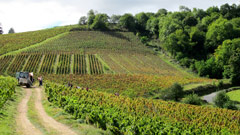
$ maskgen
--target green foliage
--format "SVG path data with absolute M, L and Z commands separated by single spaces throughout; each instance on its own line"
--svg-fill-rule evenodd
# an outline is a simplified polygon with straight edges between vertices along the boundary
M 237 108 L 234 103 L 234 102 L 231 101 L 230 98 L 226 93 L 227 92 L 219 92 L 216 96 L 214 100 L 214 102 L 217 107 L 230 109 L 234 110 L 238 109 Z
M 136 29 L 141 32 L 144 32 L 146 28 L 147 22 L 149 18 L 144 12 L 140 12 L 142 13 L 139 13 L 135 15 L 136 22 L 137 26 L 136 24 Z
M 202 103 L 202 99 L 196 94 L 189 94 L 191 95 L 187 95 L 183 100 L 183 103 L 195 105 L 201 105 Z
M 88 19 L 87 23 L 89 27 L 90 26 L 93 24 L 95 17 L 96 11 L 94 11 L 91 9 L 88 13 L 87 17 Z
M 191 16 L 187 16 L 183 21 L 184 25 L 193 26 L 197 25 L 198 21 L 195 17 Z
M 113 14 L 110 18 L 110 23 L 116 24 L 120 22 L 119 21 L 121 17 L 121 15 L 115 15 Z
M 207 62 L 201 61 L 199 61 L 195 62 L 195 68 L 197 69 L 199 77 L 200 76 L 207 76 L 211 78 L 222 78 L 222 74 L 223 70 L 221 66 L 219 66 L 218 62 L 217 64 L 215 59 L 216 58 L 212 57 L 211 58 L 206 61 Z
M 93 90 L 70 89 L 64 86 L 50 83 L 45 84 L 45 91 L 47 94 L 48 100 L 58 106 L 65 109 L 65 111 L 73 115 L 77 119 L 82 119 L 88 123 L 97 125 L 101 128 L 109 131 L 115 134 L 223 134 L 237 134 L 239 131 L 239 112 L 237 111 L 215 108 L 203 107 L 195 106 L 172 102 L 167 102 L 159 100 L 154 100 L 142 98 L 137 98 L 131 99 L 127 97 L 104 93 Z
M 124 14 L 124 15 L 120 17 L 119 23 L 120 27 L 124 28 L 130 31 L 135 31 L 136 26 L 135 19 L 132 14 L 129 14 L 128 13 Z
M 226 92 L 219 92 L 216 96 L 214 100 L 214 104 L 218 107 L 223 108 L 225 104 L 226 103 L 230 101 L 229 95 L 228 97 L 226 94 Z
M 205 45 L 207 50 L 208 48 L 209 52 L 213 52 L 218 46 L 222 44 L 223 41 L 227 39 L 231 39 L 235 37 L 236 37 L 235 32 L 236 32 L 233 27 L 233 26 L 230 21 L 221 17 L 211 24 L 208 28 L 208 32 L 206 34 L 206 43 Z
M 167 89 L 163 90 L 161 94 L 160 98 L 164 100 L 171 100 L 178 101 L 178 99 L 182 97 L 184 95 L 183 88 L 180 84 L 176 83 L 175 82 L 172 86 Z
M 77 24 L 82 25 L 86 25 L 87 23 L 87 17 L 86 16 L 82 16 L 79 20 L 79 23 Z
M 93 22 L 90 27 L 91 29 L 100 30 L 107 30 L 108 29 L 107 24 L 108 26 L 108 19 L 109 17 L 105 14 L 97 14 L 95 17 Z
M 140 39 L 143 44 L 145 44 L 149 41 L 148 37 L 144 36 L 143 35 Z
M 5 102 L 11 98 L 15 92 L 15 88 L 17 84 L 17 83 L 16 79 L 10 77 L 6 77 L 0 76 L 0 111 L 3 106 L 4 106 Z
M 146 26 L 146 30 L 150 31 L 150 33 L 154 35 L 159 36 L 159 28 L 158 23 L 159 25 L 159 19 L 154 17 L 151 17 L 147 22 Z
M 230 58 L 229 62 L 230 64 L 231 79 L 231 83 L 234 85 L 240 85 L 240 65 L 239 67 L 240 63 L 240 48 L 236 49 L 236 50 Z

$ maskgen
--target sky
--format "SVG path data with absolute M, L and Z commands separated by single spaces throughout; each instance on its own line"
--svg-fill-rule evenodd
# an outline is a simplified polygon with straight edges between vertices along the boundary
M 179 11 L 179 6 L 183 5 L 189 7 L 190 9 L 197 8 L 206 9 L 211 6 L 220 6 L 225 3 L 232 4 L 240 4 L 240 0 L 0 0 L 0 22 L 2 26 L 4 33 L 8 33 L 8 31 L 12 26 L 16 32 L 21 32 L 37 30 L 46 28 L 50 28 L 56 26 L 61 26 L 73 24 L 77 24 L 80 17 L 82 16 L 86 16 L 88 11 L 92 9 L 101 13 L 106 13 L 111 16 L 113 14 L 117 14 L 132 13 L 133 15 L 140 12 L 156 12 L 163 7 L 169 11 Z

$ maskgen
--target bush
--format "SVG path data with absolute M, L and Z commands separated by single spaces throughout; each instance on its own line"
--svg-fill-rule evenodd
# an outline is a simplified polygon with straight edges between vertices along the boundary
M 215 105 L 221 108 L 225 108 L 235 110 L 237 110 L 237 108 L 234 103 L 235 102 L 231 101 L 228 95 L 226 95 L 226 92 L 220 92 L 220 94 L 219 92 L 214 100 Z
M 172 86 L 162 91 L 161 94 L 160 98 L 164 100 L 171 100 L 178 101 L 179 98 L 183 97 L 184 93 L 183 88 L 180 84 L 176 83 L 175 82 Z
M 187 95 L 183 101 L 183 103 L 195 105 L 201 105 L 202 103 L 202 101 L 200 97 L 196 94 L 189 94 L 191 95 Z
M 223 107 L 224 108 L 235 110 L 238 110 L 238 108 L 236 107 L 234 102 L 233 101 L 229 101 L 225 103 Z
M 217 107 L 224 108 L 225 103 L 229 102 L 230 100 L 229 96 L 226 95 L 226 92 L 219 92 L 216 96 L 214 100 L 214 103 Z

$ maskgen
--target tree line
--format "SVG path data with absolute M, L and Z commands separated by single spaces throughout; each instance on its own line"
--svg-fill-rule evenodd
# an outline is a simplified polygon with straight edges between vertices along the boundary
M 182 66 L 186 66 L 196 72 L 201 76 L 213 78 L 231 78 L 233 84 L 240 85 L 240 5 L 232 4 L 233 5 L 225 4 L 219 7 L 213 6 L 205 10 L 196 8 L 190 9 L 184 6 L 179 6 L 179 11 L 173 12 L 168 11 L 165 9 L 159 9 L 156 13 L 146 12 L 142 12 L 135 15 L 128 13 L 121 15 L 112 15 L 110 18 L 107 14 L 99 13 L 92 10 L 88 11 L 88 15 L 80 18 L 79 24 L 86 25 L 91 29 L 100 30 L 108 30 L 112 28 L 131 31 L 137 34 L 144 43 L 148 43 L 153 41 L 157 41 L 157 46 L 179 62 Z
M 1 22 L 0 24 L 0 35 L 3 34 L 4 31 L 3 30 Z M 13 28 L 10 28 L 8 34 L 15 33 L 15 32 Z

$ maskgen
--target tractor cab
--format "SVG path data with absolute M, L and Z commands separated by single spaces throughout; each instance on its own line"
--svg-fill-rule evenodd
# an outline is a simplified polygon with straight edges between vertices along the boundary
M 25 85 L 28 89 L 29 88 L 33 85 L 33 73 L 25 72 L 17 72 L 16 75 L 16 79 L 18 80 L 18 84 L 21 86 Z

